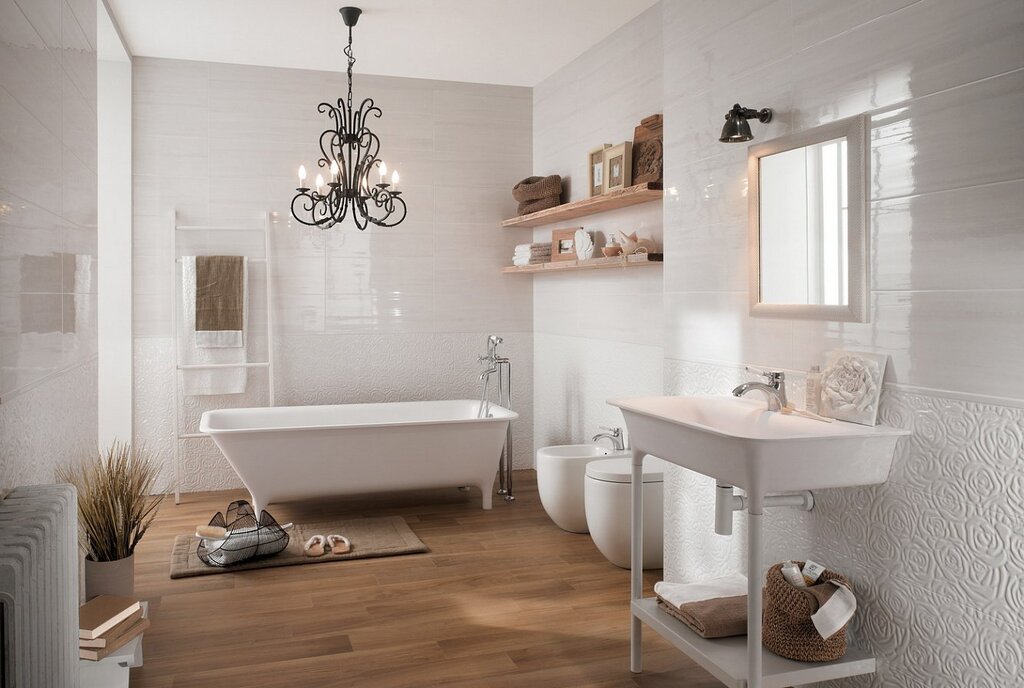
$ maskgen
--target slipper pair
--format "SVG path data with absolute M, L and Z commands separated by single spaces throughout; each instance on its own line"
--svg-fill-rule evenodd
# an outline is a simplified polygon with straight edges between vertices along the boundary
M 303 551 L 306 557 L 319 557 L 325 555 L 329 549 L 332 554 L 337 555 L 344 554 L 351 551 L 351 543 L 345 536 L 334 534 L 326 536 L 317 534 L 313 536 L 306 541 L 303 546 Z

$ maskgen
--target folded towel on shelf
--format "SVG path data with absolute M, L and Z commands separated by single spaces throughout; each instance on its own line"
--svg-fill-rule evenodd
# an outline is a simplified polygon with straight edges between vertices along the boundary
M 746 634 L 747 578 L 739 573 L 725 576 L 689 584 L 658 582 L 654 589 L 661 607 L 672 616 L 680 620 L 704 638 L 726 637 Z
M 197 256 L 182 256 L 182 316 L 179 330 L 180 362 L 184 365 L 207 364 L 244 364 L 247 360 L 245 341 L 245 333 L 247 329 L 248 289 L 247 260 L 241 256 L 241 328 L 237 330 L 196 330 L 200 320 L 198 309 Z M 244 367 L 182 370 L 182 391 L 185 396 L 243 393 L 246 388 L 248 372 Z M 235 308 L 227 308 L 220 321 L 226 326 L 236 323 L 229 320 L 229 312 Z M 203 324 L 210 325 L 211 313 L 204 316 Z
M 659 607 L 675 618 L 681 621 L 703 638 L 707 639 L 746 635 L 747 631 L 747 595 L 712 599 L 688 603 L 676 608 L 659 599 Z
M 550 263 L 550 256 L 532 257 L 525 257 L 513 256 L 513 266 L 523 266 Z
M 747 580 L 744 575 L 737 573 L 727 575 L 694 583 L 672 583 L 661 581 L 655 584 L 654 591 L 659 598 L 674 606 L 678 607 L 685 603 L 694 602 L 721 597 L 728 597 L 747 594 Z
M 542 255 L 551 253 L 551 243 L 545 243 L 543 244 L 525 244 L 517 246 L 514 251 L 515 255 Z

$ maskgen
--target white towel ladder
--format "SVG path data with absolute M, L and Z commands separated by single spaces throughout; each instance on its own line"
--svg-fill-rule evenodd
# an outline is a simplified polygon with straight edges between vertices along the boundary
M 173 254 L 175 259 L 172 265 L 172 327 L 174 342 L 175 381 L 174 386 L 174 428 L 175 436 L 173 456 L 174 466 L 174 490 L 175 504 L 180 504 L 181 472 L 181 440 L 210 438 L 202 433 L 181 433 L 181 407 L 184 402 L 182 371 L 191 370 L 234 368 L 266 368 L 268 377 L 268 406 L 275 406 L 275 384 L 272 274 L 270 220 L 268 213 L 264 212 L 262 226 L 194 225 L 183 225 L 178 223 L 177 211 L 173 211 L 170 219 L 173 231 Z M 181 279 L 178 269 L 181 259 L 178 253 L 178 233 L 183 231 L 200 232 L 222 232 L 226 231 L 259 232 L 264 233 L 264 257 L 248 257 L 248 263 L 266 263 L 265 278 L 267 335 L 267 361 L 219 364 L 183 364 L 181 358 L 180 323 L 181 293 Z M 251 271 L 248 276 L 251 282 Z

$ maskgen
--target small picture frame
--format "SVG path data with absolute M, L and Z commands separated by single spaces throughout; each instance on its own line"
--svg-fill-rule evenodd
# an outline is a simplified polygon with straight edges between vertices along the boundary
M 582 227 L 572 227 L 570 228 L 556 229 L 552 231 L 551 262 L 557 262 L 577 259 L 575 247 L 575 233 Z
M 588 155 L 588 171 L 590 191 L 589 195 L 592 197 L 603 194 L 605 190 L 604 181 L 604 150 L 613 146 L 607 143 L 590 151 Z
M 827 364 L 821 375 L 820 408 L 821 415 L 839 420 L 872 426 L 877 424 L 880 399 L 888 357 L 884 354 L 835 350 L 829 355 Z
M 603 160 L 604 192 L 620 190 L 630 186 L 631 182 L 632 162 L 631 158 L 632 146 L 631 142 L 627 141 L 603 150 Z

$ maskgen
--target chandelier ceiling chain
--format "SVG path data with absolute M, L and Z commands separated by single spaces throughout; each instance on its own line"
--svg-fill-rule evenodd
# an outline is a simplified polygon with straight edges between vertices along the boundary
M 351 210 L 354 223 L 362 231 L 370 224 L 385 227 L 393 227 L 405 220 L 407 209 L 397 185 L 399 180 L 397 171 L 393 171 L 389 182 L 385 180 L 387 172 L 385 164 L 378 158 L 380 140 L 365 123 L 372 116 L 380 119 L 382 112 L 371 98 L 365 98 L 357 109 L 353 104 L 353 68 L 356 60 L 353 51 L 353 29 L 361 12 L 360 8 L 344 7 L 339 10 L 348 29 L 348 45 L 343 49 L 348 61 L 347 71 L 348 87 L 347 99 L 338 98 L 336 107 L 325 101 L 319 104 L 318 111 L 328 115 L 333 125 L 321 133 L 319 142 L 322 156 L 317 163 L 330 177 L 325 185 L 322 174 L 318 174 L 312 187 L 305 186 L 306 170 L 301 165 L 298 173 L 300 185 L 291 203 L 292 216 L 302 224 L 327 229 L 343 221 Z M 369 177 L 375 167 L 379 177 L 378 184 L 371 185 Z

